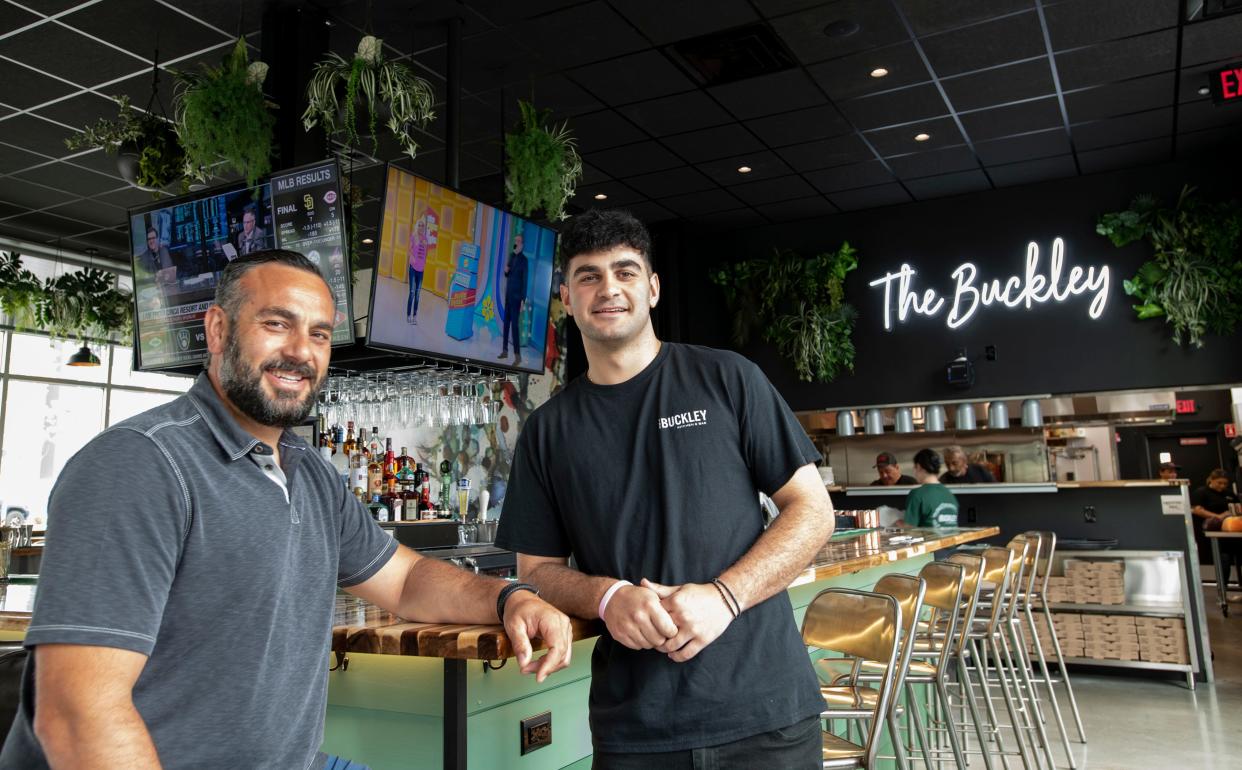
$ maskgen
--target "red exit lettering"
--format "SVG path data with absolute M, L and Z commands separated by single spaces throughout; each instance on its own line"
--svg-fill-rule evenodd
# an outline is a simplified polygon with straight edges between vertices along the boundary
M 1193 414 L 1197 412 L 1197 406 L 1195 400 L 1191 399 L 1178 399 L 1176 402 L 1176 406 L 1175 410 L 1177 414 Z
M 1224 99 L 1233 99 L 1239 97 L 1239 91 L 1238 87 L 1242 80 L 1242 69 L 1228 69 L 1220 72 L 1219 75 L 1221 83 L 1221 91 Z

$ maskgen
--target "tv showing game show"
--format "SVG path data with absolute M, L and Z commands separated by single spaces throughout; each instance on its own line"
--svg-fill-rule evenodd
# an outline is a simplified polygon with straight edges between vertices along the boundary
M 556 232 L 390 165 L 387 170 L 379 248 L 373 282 L 367 345 L 402 352 L 419 353 L 492 367 L 534 373 L 543 372 L 556 239 Z
M 335 295 L 337 308 L 332 344 L 353 343 L 350 309 L 350 273 L 348 267 L 339 173 L 335 160 L 274 174 L 256 189 L 238 185 L 213 189 L 129 210 L 130 220 L 135 307 L 135 369 L 158 370 L 201 364 L 207 351 L 203 319 L 214 298 L 220 273 L 229 262 L 249 252 L 279 247 L 303 253 L 319 266 Z

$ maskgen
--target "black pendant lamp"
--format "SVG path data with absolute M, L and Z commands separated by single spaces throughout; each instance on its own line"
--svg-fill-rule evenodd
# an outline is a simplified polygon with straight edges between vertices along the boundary
M 84 344 L 81 348 L 68 359 L 67 365 L 72 366 L 85 367 L 89 366 L 93 367 L 102 365 L 100 359 L 90 350 L 89 346 Z

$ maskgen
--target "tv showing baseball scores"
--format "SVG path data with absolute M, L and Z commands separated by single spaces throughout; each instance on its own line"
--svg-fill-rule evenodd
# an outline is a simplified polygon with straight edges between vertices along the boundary
M 368 346 L 532 373 L 543 372 L 557 232 L 390 165 L 387 170 L 377 264 L 373 274 Z
M 319 266 L 334 293 L 337 308 L 332 344 L 353 343 L 350 303 L 350 275 L 348 267 L 339 172 L 335 160 L 277 173 L 256 188 L 228 186 L 130 209 L 130 221 L 135 307 L 135 369 L 156 370 L 193 366 L 202 362 L 207 352 L 203 319 L 214 298 L 220 273 L 229 262 L 253 251 L 278 247 L 303 253 Z

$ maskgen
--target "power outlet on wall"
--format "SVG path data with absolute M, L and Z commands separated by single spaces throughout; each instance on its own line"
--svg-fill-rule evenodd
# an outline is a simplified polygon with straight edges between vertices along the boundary
M 1096 510 L 1094 506 L 1088 505 L 1083 506 L 1083 518 L 1085 523 L 1096 523 L 1097 521 Z
M 552 744 L 552 717 L 550 711 L 520 720 L 520 754 L 523 755 Z

